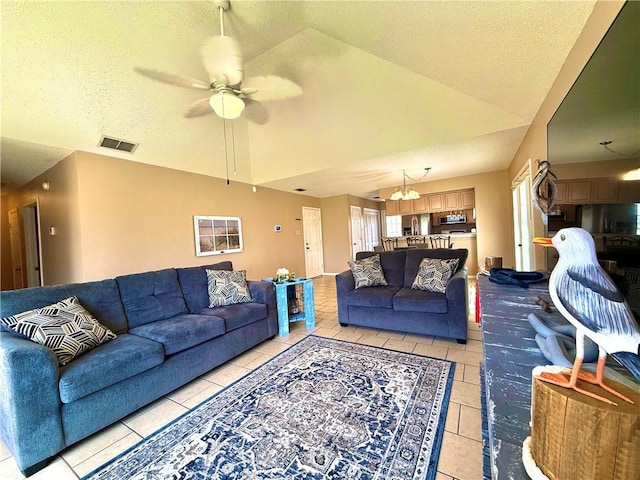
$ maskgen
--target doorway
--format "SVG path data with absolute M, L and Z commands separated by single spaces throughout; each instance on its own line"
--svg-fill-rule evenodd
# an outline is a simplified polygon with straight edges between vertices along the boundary
M 26 273 L 27 287 L 43 286 L 43 273 L 41 263 L 41 232 L 39 218 L 39 205 L 37 200 L 33 203 L 25 206 L 23 209 L 25 257 L 26 263 Z
M 12 268 L 13 288 L 18 289 L 24 288 L 22 249 L 22 243 L 19 218 L 19 212 L 17 208 L 14 208 L 8 211 L 9 225 L 11 254 Z
M 362 210 L 360 206 L 351 205 L 350 208 L 351 240 L 352 250 L 352 260 L 356 260 L 356 254 L 361 251 L 365 251 L 364 238 L 364 233 L 362 217 Z
M 322 235 L 321 212 L 320 208 L 308 207 L 302 207 L 303 230 L 305 249 L 305 271 L 306 278 L 313 278 L 322 275 L 324 271 L 322 241 Z
M 515 250 L 516 270 L 521 271 L 529 271 L 533 270 L 533 262 L 532 225 L 530 213 L 531 197 L 531 185 L 529 171 L 529 164 L 527 164 L 514 183 L 512 189 L 514 230 Z
M 374 247 L 380 245 L 380 212 L 374 209 L 364 208 L 364 237 L 365 249 L 368 251 L 374 251 Z

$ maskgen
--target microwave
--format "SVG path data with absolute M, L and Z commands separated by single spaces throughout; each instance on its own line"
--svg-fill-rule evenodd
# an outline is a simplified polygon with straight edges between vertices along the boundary
M 467 218 L 465 213 L 460 213 L 458 214 L 451 214 L 444 216 L 440 217 L 440 225 L 445 225 L 467 223 Z

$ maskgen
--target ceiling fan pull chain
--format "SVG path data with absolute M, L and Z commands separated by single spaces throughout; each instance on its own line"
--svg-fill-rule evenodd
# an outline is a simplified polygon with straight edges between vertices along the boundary
M 228 151 L 227 144 L 226 123 L 226 119 L 223 118 L 223 129 L 224 141 L 225 159 L 226 181 L 227 185 L 230 185 L 229 173 L 228 162 Z
M 232 139 L 233 159 L 233 176 L 237 176 L 236 152 L 235 147 L 235 140 L 233 122 L 231 122 L 231 131 Z

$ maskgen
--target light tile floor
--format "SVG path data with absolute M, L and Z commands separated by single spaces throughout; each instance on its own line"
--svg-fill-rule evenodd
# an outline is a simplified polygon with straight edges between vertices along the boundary
M 460 345 L 454 340 L 350 326 L 343 329 L 338 323 L 335 284 L 333 275 L 314 278 L 314 291 L 316 314 L 316 327 L 313 331 L 305 329 L 304 322 L 291 323 L 290 335 L 265 342 L 208 373 L 62 452 L 50 465 L 29 478 L 36 480 L 44 479 L 61 480 L 80 478 L 207 398 L 268 360 L 312 332 L 317 335 L 350 341 L 450 360 L 457 362 L 436 480 L 482 480 L 482 456 L 480 394 L 478 365 L 482 358 L 481 330 L 474 320 L 474 283 L 470 280 L 470 317 L 468 327 L 469 340 L 466 345 Z M 24 478 L 6 449 L 0 441 L 0 478 L 7 480 Z

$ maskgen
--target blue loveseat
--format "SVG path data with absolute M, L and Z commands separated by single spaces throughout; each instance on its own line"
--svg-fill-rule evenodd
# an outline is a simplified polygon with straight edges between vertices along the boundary
M 0 428 L 2 439 L 25 475 L 29 475 L 43 468 L 50 458 L 65 448 L 94 433 L 267 339 L 277 334 L 277 313 L 274 289 L 270 282 L 247 281 L 253 302 L 209 308 L 206 269 L 232 270 L 232 262 L 222 262 L 214 265 L 172 269 L 121 276 L 113 279 L 76 284 L 32 288 L 0 292 L 0 314 L 2 318 L 36 308 L 43 307 L 73 296 L 102 324 L 118 335 L 61 367 L 52 350 L 13 333 L 5 327 L 0 332 Z
M 358 252 L 357 259 L 380 255 L 380 262 L 388 285 L 367 287 L 355 289 L 355 282 L 351 269 L 336 275 L 338 318 L 341 325 L 353 325 L 443 337 L 454 338 L 460 343 L 466 343 L 467 337 L 468 306 L 467 299 L 467 270 L 465 264 L 468 254 L 467 249 L 410 249 L 382 252 Z M 421 262 L 424 257 L 440 259 L 459 258 L 458 269 L 448 282 L 445 293 L 439 293 L 411 288 Z

